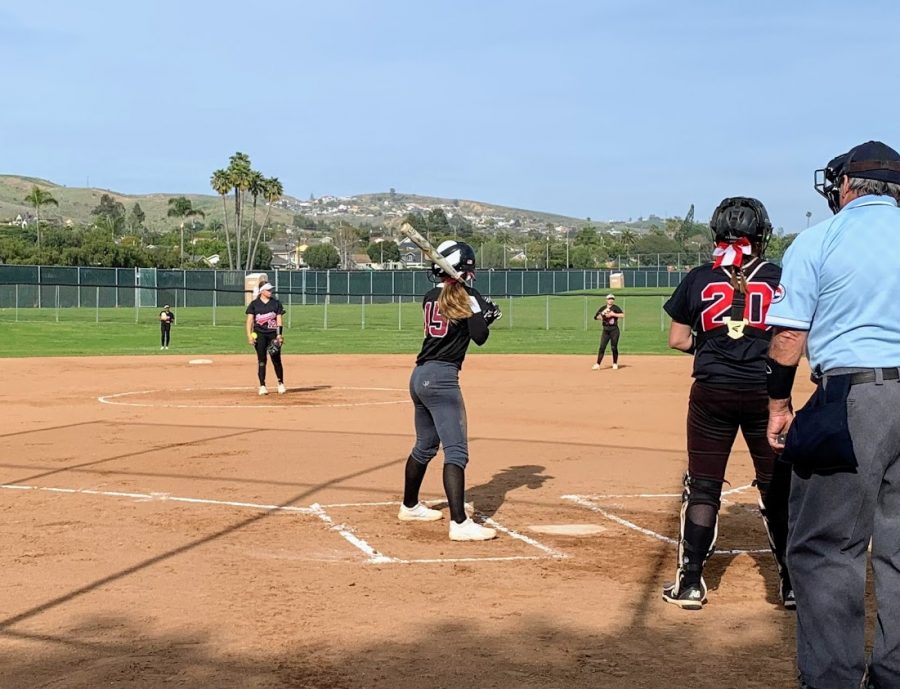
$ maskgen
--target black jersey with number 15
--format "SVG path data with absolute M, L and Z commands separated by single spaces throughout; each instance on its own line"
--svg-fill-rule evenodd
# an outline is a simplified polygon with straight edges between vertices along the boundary
M 488 339 L 489 330 L 482 314 L 488 307 L 482 296 L 473 288 L 466 286 L 465 288 L 470 297 L 470 303 L 473 297 L 479 308 L 471 317 L 453 322 L 440 313 L 438 300 L 442 287 L 438 286 L 429 291 L 423 298 L 424 332 L 424 339 L 421 350 L 416 361 L 417 366 L 429 361 L 439 361 L 452 363 L 461 369 L 470 340 L 481 346 Z
M 693 269 L 682 281 L 664 307 L 668 315 L 676 322 L 690 326 L 697 336 L 693 375 L 697 381 L 709 385 L 742 389 L 766 387 L 765 361 L 772 329 L 764 324 L 769 305 L 780 300 L 782 293 L 780 288 L 781 268 L 755 257 L 742 267 L 747 281 L 742 318 L 734 318 L 733 309 L 735 295 L 728 269 L 706 264 Z M 746 321 L 730 328 L 729 322 Z

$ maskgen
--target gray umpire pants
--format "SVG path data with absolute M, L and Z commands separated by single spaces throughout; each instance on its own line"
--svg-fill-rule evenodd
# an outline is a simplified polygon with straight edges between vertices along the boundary
M 791 486 L 787 559 L 797 601 L 797 646 L 798 668 L 805 683 L 813 689 L 858 689 L 865 670 L 865 605 L 867 549 L 871 540 L 877 614 L 876 631 L 869 671 L 877 686 L 884 689 L 900 687 L 900 381 L 880 380 L 851 386 L 847 403 L 849 430 L 858 464 L 857 473 L 814 474 L 805 479 L 794 473 Z M 864 369 L 838 369 L 828 373 L 832 375 Z
M 465 469 L 468 460 L 467 419 L 465 407 L 459 384 L 459 369 L 452 363 L 436 361 L 428 361 L 414 369 L 410 379 L 409 390 L 414 406 L 416 441 L 410 455 L 419 463 L 426 464 L 437 454 L 439 447 L 443 445 L 445 463 L 454 464 Z

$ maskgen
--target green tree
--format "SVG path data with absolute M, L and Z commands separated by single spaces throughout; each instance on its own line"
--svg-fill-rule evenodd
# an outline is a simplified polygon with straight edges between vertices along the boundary
M 143 225 L 146 216 L 139 203 L 136 202 L 129 213 L 127 221 L 127 228 L 133 233 L 137 234 L 143 229 Z
M 229 178 L 234 188 L 235 210 L 235 225 L 236 261 L 239 268 L 242 264 L 243 220 L 243 193 L 248 190 L 253 174 L 249 157 L 245 153 L 237 152 L 229 158 L 229 166 L 227 170 Z
M 263 222 L 258 231 L 251 250 L 247 265 L 247 270 L 251 269 L 255 260 L 260 244 L 260 239 L 265 231 L 269 221 L 271 210 L 274 204 L 282 198 L 283 194 L 283 186 L 278 178 L 273 177 L 271 178 L 265 178 L 261 181 L 259 192 L 263 197 L 267 205 L 266 213 Z M 254 196 L 254 216 L 255 218 L 256 199 Z
M 246 270 L 252 263 L 253 258 L 251 255 L 254 244 L 257 231 L 256 224 L 256 217 L 258 201 L 259 196 L 262 195 L 266 181 L 262 174 L 256 170 L 251 170 L 247 185 L 247 190 L 252 198 L 252 208 L 251 219 L 248 231 L 247 241 L 246 262 Z
M 435 208 L 430 211 L 425 219 L 426 228 L 428 237 L 439 237 L 446 238 L 452 234 L 450 224 L 444 211 L 442 208 Z
M 205 213 L 201 210 L 193 208 L 191 201 L 183 196 L 173 198 L 169 198 L 168 203 L 169 207 L 167 213 L 168 217 L 180 218 L 180 251 L 181 263 L 183 266 L 184 260 L 184 227 L 186 218 L 205 217 Z
M 218 169 L 213 172 L 210 181 L 211 187 L 221 196 L 223 204 L 224 218 L 225 241 L 226 245 L 229 269 L 234 269 L 234 259 L 232 249 L 232 243 L 228 226 L 228 214 L 226 198 L 227 194 L 233 189 L 233 184 L 228 171 L 224 169 Z
M 308 247 L 303 254 L 304 261 L 311 269 L 326 270 L 336 268 L 340 262 L 340 256 L 336 248 L 333 245 L 325 243 Z
M 103 193 L 101 197 L 99 204 L 91 211 L 91 215 L 96 216 L 98 219 L 107 218 L 114 224 L 118 224 L 120 217 L 123 221 L 126 216 L 126 210 L 123 204 L 110 195 Z
M 573 268 L 580 269 L 591 269 L 599 267 L 592 247 L 585 245 L 579 245 L 573 247 L 570 252 L 570 260 Z
M 41 208 L 48 205 L 59 206 L 58 202 L 49 191 L 45 191 L 36 185 L 33 185 L 31 190 L 28 195 L 23 200 L 35 209 L 36 225 L 37 250 L 41 251 L 40 213 Z
M 383 240 L 379 242 L 370 243 L 367 248 L 366 252 L 372 262 L 381 263 L 389 261 L 395 262 L 400 260 L 400 252 L 398 244 L 392 240 Z

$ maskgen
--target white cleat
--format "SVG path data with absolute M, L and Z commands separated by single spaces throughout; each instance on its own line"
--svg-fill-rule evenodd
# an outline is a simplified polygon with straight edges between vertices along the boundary
M 617 363 L 615 363 L 612 365 L 612 369 L 614 370 L 618 370 L 619 366 Z
M 600 369 L 600 365 L 595 363 L 592 367 L 592 370 L 598 370 Z
M 443 518 L 442 512 L 438 510 L 429 508 L 424 502 L 418 502 L 414 507 L 408 508 L 401 503 L 398 515 L 399 521 L 436 521 Z
M 478 524 L 469 517 L 464 522 L 460 524 L 453 521 L 450 522 L 449 536 L 452 541 L 481 541 L 490 540 L 496 537 L 496 530 L 491 528 L 485 527 Z
M 259 388 L 258 393 L 259 396 L 263 396 L 268 395 L 268 391 L 265 385 L 261 385 Z
M 286 388 L 284 384 L 283 383 L 279 383 L 277 387 L 277 390 L 278 394 L 285 394 L 286 392 Z

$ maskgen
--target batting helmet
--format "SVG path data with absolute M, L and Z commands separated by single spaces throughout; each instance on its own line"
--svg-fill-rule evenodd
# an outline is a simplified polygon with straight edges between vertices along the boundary
M 773 229 L 764 205 L 759 200 L 749 197 L 731 197 L 723 200 L 715 210 L 710 221 L 710 227 L 715 242 L 733 242 L 745 236 L 751 243 L 760 245 L 760 254 L 763 253 L 768 243 Z
M 441 256 L 445 257 L 450 265 L 461 274 L 474 273 L 476 264 L 476 257 L 474 249 L 466 243 L 453 240 L 446 240 L 437 247 L 437 251 Z M 431 270 L 432 275 L 440 278 L 449 277 L 438 264 L 432 263 Z
M 818 193 L 825 197 L 832 212 L 837 213 L 840 209 L 840 179 L 844 176 L 877 180 L 900 185 L 900 155 L 895 150 L 881 142 L 870 141 L 853 148 L 849 151 L 832 159 L 826 167 L 815 171 L 814 187 Z

